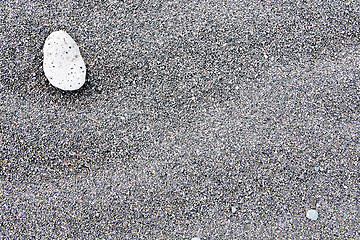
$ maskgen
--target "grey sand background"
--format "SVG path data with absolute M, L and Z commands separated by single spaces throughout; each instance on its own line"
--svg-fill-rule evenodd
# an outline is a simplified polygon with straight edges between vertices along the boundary
M 30 237 L 42 238 L 127 239 L 190 239 L 197 236 L 203 239 L 359 239 L 360 212 L 359 159 L 359 104 L 360 58 L 359 23 L 360 5 L 357 1 L 17 1 L 0 1 L 0 225 L 0 237 L 6 239 Z M 87 83 L 77 92 L 64 92 L 51 87 L 42 71 L 42 46 L 50 32 L 65 29 L 78 44 L 87 65 Z M 315 222 L 305 218 L 308 209 L 317 209 L 319 217 Z

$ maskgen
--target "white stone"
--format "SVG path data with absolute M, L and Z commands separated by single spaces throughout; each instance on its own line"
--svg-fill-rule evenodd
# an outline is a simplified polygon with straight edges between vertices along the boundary
M 232 206 L 231 209 L 232 213 L 235 213 L 237 211 L 237 207 L 236 206 Z
M 80 53 L 79 48 L 75 41 L 71 37 L 71 36 L 64 31 L 57 31 L 50 34 L 46 40 L 44 45 L 43 52 L 44 56 L 43 63 L 43 67 L 45 75 L 48 79 L 51 84 L 56 87 L 63 90 L 76 90 L 80 88 L 85 83 L 86 73 L 86 69 L 84 61 Z
M 311 220 L 317 220 L 318 218 L 318 212 L 315 210 L 308 210 L 306 214 L 306 217 Z
M 198 237 L 194 237 L 190 240 L 200 240 L 200 238 Z

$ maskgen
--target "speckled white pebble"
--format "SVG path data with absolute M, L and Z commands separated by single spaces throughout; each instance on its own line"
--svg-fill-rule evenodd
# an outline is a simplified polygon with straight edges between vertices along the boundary
M 198 237 L 194 237 L 190 240 L 200 240 L 200 238 Z
M 43 63 L 43 67 L 45 75 L 48 79 L 51 84 L 56 87 L 63 90 L 76 90 L 80 88 L 85 83 L 86 73 L 86 69 L 84 61 L 80 53 L 79 48 L 75 41 L 71 37 L 71 36 L 64 31 L 57 31 L 50 34 L 46 40 L 44 45 L 43 52 L 44 56 Z
M 317 220 L 318 218 L 318 212 L 315 210 L 308 210 L 306 216 L 308 219 L 313 220 Z

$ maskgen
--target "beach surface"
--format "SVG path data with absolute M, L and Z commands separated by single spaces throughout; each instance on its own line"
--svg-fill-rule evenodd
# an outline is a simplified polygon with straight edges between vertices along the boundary
M 0 0 L 0 239 L 32 238 L 57 239 L 244 239 L 360 239 L 360 142 L 360 1 L 184 1 L 180 0 L 168 1 L 109 0 L 103 1 L 30 1 Z M 42 52 L 44 41 L 52 31 L 65 30 L 78 44 L 87 68 L 86 84 L 77 91 L 62 91 L 51 86 L 45 76 L 42 67 Z M 316 221 L 306 217 L 308 210 L 317 210 Z

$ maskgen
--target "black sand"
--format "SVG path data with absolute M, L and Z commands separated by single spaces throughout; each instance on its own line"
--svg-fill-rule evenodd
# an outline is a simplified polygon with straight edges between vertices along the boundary
M 359 157 L 360 151 L 360 100 L 359 95 L 360 67 L 360 3 L 356 1 L 176 1 L 0 1 L 0 222 L 0 239 L 30 238 L 59 239 L 190 239 L 197 236 L 203 239 L 359 239 L 360 213 Z M 50 86 L 42 71 L 42 45 L 50 32 L 65 29 L 77 42 L 87 65 L 88 74 L 86 86 L 75 92 L 63 92 Z M 319 217 L 315 222 L 305 218 L 308 209 L 317 209 Z

